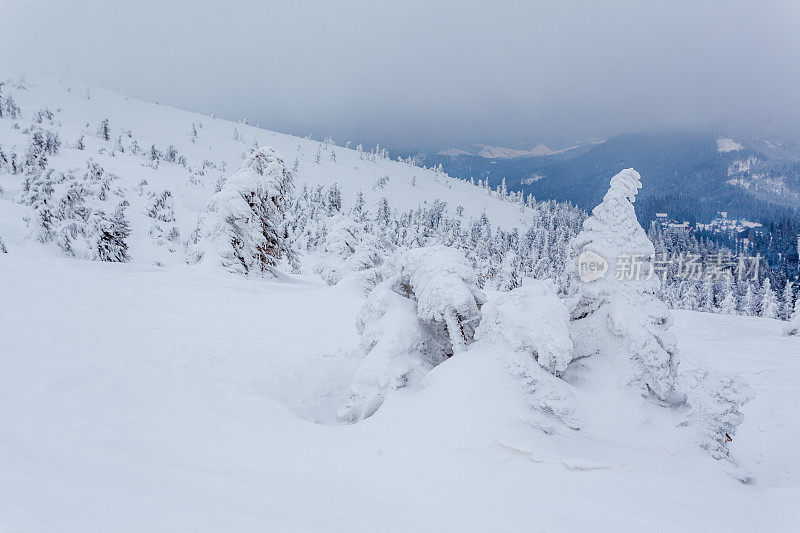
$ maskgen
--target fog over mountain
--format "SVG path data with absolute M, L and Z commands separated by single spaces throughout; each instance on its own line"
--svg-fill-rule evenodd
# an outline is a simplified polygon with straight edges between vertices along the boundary
M 796 134 L 800 117 L 795 91 L 800 84 L 800 8 L 796 2 L 575 2 L 566 7 L 560 2 L 405 2 L 395 5 L 335 5 L 327 2 L 157 1 L 147 0 L 110 5 L 100 0 L 17 2 L 5 2 L 0 26 L 1 66 L 9 71 L 46 71 L 97 84 L 131 95 L 234 119 L 247 118 L 275 130 L 386 144 L 402 149 L 427 149 L 469 143 L 530 148 L 542 141 L 554 148 L 630 131 L 663 127 L 736 127 Z

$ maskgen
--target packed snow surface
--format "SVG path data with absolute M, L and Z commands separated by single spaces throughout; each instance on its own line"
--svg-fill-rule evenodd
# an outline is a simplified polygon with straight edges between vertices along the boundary
M 395 393 L 372 417 L 355 425 L 333 425 L 359 360 L 354 322 L 364 297 L 358 292 L 309 279 L 262 281 L 184 267 L 167 268 L 0 254 L 3 304 L 0 308 L 0 426 L 0 529 L 12 531 L 163 530 L 558 530 L 797 531 L 800 471 L 795 455 L 800 439 L 800 351 L 796 337 L 783 337 L 780 321 L 676 311 L 683 368 L 708 367 L 744 376 L 756 392 L 730 450 L 756 479 L 744 486 L 660 415 L 661 407 L 608 405 L 588 396 L 575 399 L 586 417 L 580 430 L 563 429 L 547 434 L 528 422 L 530 414 L 516 381 L 480 346 L 451 358 L 430 372 L 422 390 Z

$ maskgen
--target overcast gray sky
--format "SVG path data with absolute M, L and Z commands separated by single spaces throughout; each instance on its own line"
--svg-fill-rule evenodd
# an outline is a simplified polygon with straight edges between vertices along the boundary
M 379 142 L 402 148 L 431 148 L 475 142 L 510 145 L 543 141 L 559 146 L 577 139 L 603 138 L 621 132 L 660 127 L 714 127 L 769 128 L 796 136 L 800 131 L 800 1 L 712 1 L 472 2 L 438 2 L 422 1 L 342 3 L 331 1 L 298 2 L 190 1 L 0 0 L 0 64 L 7 73 L 48 71 L 141 98 L 233 119 L 247 117 L 267 128 L 320 138 L 329 132 L 337 140 Z

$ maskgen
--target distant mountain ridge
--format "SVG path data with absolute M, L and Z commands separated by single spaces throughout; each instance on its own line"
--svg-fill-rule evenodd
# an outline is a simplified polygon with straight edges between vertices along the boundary
M 476 155 L 415 154 L 417 164 L 440 165 L 448 174 L 466 179 L 487 180 L 495 188 L 505 177 L 508 189 L 532 194 L 539 200 L 552 199 L 572 202 L 587 210 L 598 204 L 606 190 L 608 177 L 625 168 L 634 167 L 642 174 L 644 187 L 637 201 L 637 211 L 643 222 L 655 219 L 655 212 L 666 212 L 686 220 L 712 220 L 718 211 L 729 211 L 733 215 L 754 220 L 775 216 L 796 216 L 800 207 L 800 147 L 794 143 L 762 137 L 745 138 L 712 132 L 682 131 L 662 131 L 621 135 L 604 142 L 539 156 L 525 156 L 489 159 Z
M 487 159 L 510 159 L 526 157 L 540 157 L 569 151 L 578 147 L 573 146 L 558 150 L 553 150 L 543 143 L 540 143 L 529 150 L 501 147 L 483 144 L 474 144 L 467 147 L 448 147 L 438 152 L 437 155 L 450 157 L 471 156 L 476 156 Z

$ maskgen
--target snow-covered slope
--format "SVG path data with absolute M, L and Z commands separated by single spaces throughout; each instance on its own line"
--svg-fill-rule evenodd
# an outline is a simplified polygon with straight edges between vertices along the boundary
M 795 413 L 800 397 L 797 338 L 782 337 L 780 321 L 679 312 L 677 334 L 683 361 L 678 370 L 710 369 L 735 372 L 750 381 L 757 399 L 745 406 L 745 422 L 716 460 L 700 446 L 686 406 L 659 405 L 617 382 L 598 357 L 572 361 L 565 309 L 553 286 L 542 282 L 502 293 L 474 287 L 480 275 L 451 248 L 429 247 L 421 224 L 396 247 L 417 247 L 408 254 L 364 246 L 383 237 L 384 196 L 400 212 L 446 200 L 449 218 L 481 217 L 467 232 L 448 222 L 437 230 L 481 254 L 493 245 L 484 212 L 499 226 L 523 229 L 538 217 L 541 232 L 491 234 L 529 244 L 550 277 L 563 267 L 563 244 L 581 218 L 542 218 L 559 207 L 527 205 L 521 196 L 500 196 L 437 172 L 386 159 L 380 151 L 353 150 L 141 102 L 81 85 L 41 76 L 3 86 L 3 106 L 11 95 L 22 116 L 0 118 L 0 145 L 4 153 L 32 159 L 33 171 L 0 171 L 0 233 L 10 253 L 0 253 L 0 530 L 344 530 L 710 530 L 796 529 L 800 475 L 791 452 L 800 444 Z M 221 178 L 236 170 L 254 143 L 274 146 L 297 175 L 297 187 L 340 184 L 343 202 L 354 202 L 360 190 L 376 216 L 372 234 L 365 235 L 356 210 L 325 212 L 308 222 L 330 224 L 302 272 L 263 280 L 185 264 L 192 236 Z M 396 281 L 377 302 L 402 300 L 408 308 L 403 316 L 428 340 L 449 335 L 452 350 L 442 350 L 438 366 L 386 395 L 375 415 L 353 425 L 341 425 L 340 409 L 347 404 L 365 354 L 354 324 L 363 312 L 365 286 L 391 282 L 393 267 Z M 129 264 L 68 259 L 53 241 L 39 242 L 36 205 L 41 210 L 39 190 L 25 190 L 26 179 L 50 171 L 76 174 L 77 187 L 98 185 L 91 200 L 126 207 L 131 227 Z M 30 153 L 27 142 L 37 133 L 58 132 L 62 145 L 39 173 L 40 153 Z M 517 284 L 510 253 L 495 275 L 505 291 Z M 358 284 L 325 285 L 314 270 L 331 280 L 361 275 Z M 326 210 L 336 201 L 312 199 L 303 208 Z M 406 218 L 442 217 L 437 209 L 413 211 Z M 469 306 L 451 306 L 454 293 Z M 409 331 L 398 326 L 393 343 Z
M 533 426 L 518 382 L 494 362 L 493 353 L 470 351 L 435 368 L 422 391 L 395 393 L 374 416 L 356 425 L 330 426 L 357 363 L 354 321 L 361 297 L 342 288 L 310 283 L 261 282 L 219 273 L 199 273 L 189 267 L 169 268 L 56 259 L 31 260 L 8 254 L 0 256 L 3 304 L 0 308 L 0 426 L 0 529 L 14 531 L 268 530 L 526 530 L 796 531 L 800 476 L 794 454 L 800 439 L 797 409 L 800 397 L 797 338 L 781 337 L 779 321 L 678 311 L 678 332 L 686 365 L 735 371 L 750 381 L 757 398 L 745 407 L 746 419 L 730 448 L 755 477 L 753 485 L 742 485 L 692 442 L 659 407 L 602 406 L 600 416 L 579 431 L 564 429 L 548 434 Z
M 296 168 L 296 187 L 339 184 L 345 204 L 351 204 L 361 190 L 367 205 L 373 207 L 383 197 L 391 198 L 392 209 L 405 211 L 436 200 L 447 202 L 450 216 L 460 204 L 466 217 L 478 217 L 484 210 L 495 225 L 524 227 L 528 222 L 524 214 L 509 208 L 500 199 L 488 198 L 466 182 L 450 179 L 444 174 L 388 159 L 380 149 L 351 149 L 324 142 L 300 138 L 129 98 L 94 87 L 45 75 L 27 76 L 5 83 L 0 90 L 2 101 L 10 97 L 22 111 L 13 119 L 7 111 L 0 120 L 0 150 L 6 154 L 16 153 L 24 160 L 30 136 L 23 132 L 32 125 L 58 133 L 62 145 L 57 154 L 48 156 L 48 169 L 84 172 L 89 159 L 101 166 L 107 175 L 117 175 L 114 185 L 123 189 L 121 197 L 131 204 L 126 213 L 131 222 L 130 255 L 134 262 L 170 264 L 184 262 L 185 256 L 180 245 L 193 231 L 221 177 L 239 168 L 244 154 L 256 144 L 274 146 L 291 170 Z M 23 218 L 32 214 L 31 209 L 13 202 L 24 185 L 24 174 L 10 174 L 8 168 L 0 168 L 0 236 L 12 254 L 20 249 L 37 248 L 35 224 L 26 223 Z M 155 197 L 169 190 L 174 201 L 175 226 L 182 237 L 175 243 L 158 243 L 151 231 L 152 221 L 146 215 Z M 108 119 L 109 141 L 98 137 L 98 128 Z M 52 112 L 52 118 L 36 122 L 42 109 Z M 152 146 L 161 158 L 154 162 L 150 156 Z M 60 254 L 55 246 L 49 246 L 53 254 Z M 75 148 L 81 138 L 84 149 Z M 167 161 L 170 151 L 175 162 Z

